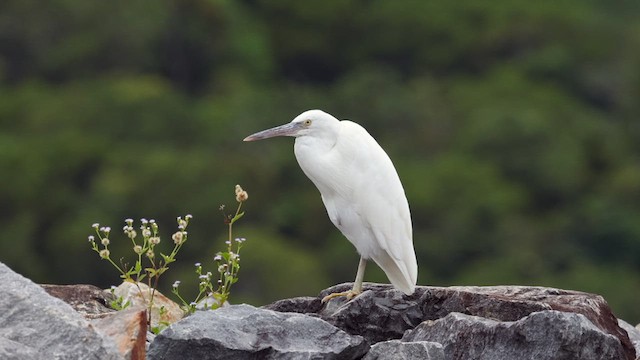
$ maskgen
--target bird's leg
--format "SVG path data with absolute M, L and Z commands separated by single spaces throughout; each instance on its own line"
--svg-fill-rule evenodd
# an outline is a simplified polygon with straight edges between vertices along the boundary
M 352 289 L 350 293 L 351 293 L 351 297 L 348 296 L 349 299 L 354 296 L 355 296 L 359 295 L 362 291 L 362 285 L 364 277 L 365 267 L 366 269 L 367 260 L 361 256 L 360 259 L 358 267 L 355 281 Z
M 349 300 L 362 293 L 362 285 L 364 277 L 364 274 L 367 262 L 365 258 L 361 257 L 359 263 L 355 281 L 352 289 L 348 291 L 344 292 L 337 293 L 333 293 L 326 296 L 322 299 L 322 304 L 336 297 L 345 296 Z

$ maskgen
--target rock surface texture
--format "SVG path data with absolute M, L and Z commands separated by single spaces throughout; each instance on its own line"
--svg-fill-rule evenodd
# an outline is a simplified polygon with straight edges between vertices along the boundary
M 553 345 L 564 346 L 546 359 L 587 359 L 581 344 L 587 339 L 599 342 L 591 345 L 595 354 L 603 354 L 597 359 L 636 359 L 635 350 L 626 331 L 620 328 L 606 301 L 600 296 L 586 293 L 548 288 L 513 286 L 479 287 L 418 287 L 413 295 L 407 296 L 387 285 L 365 284 L 365 291 L 349 303 L 343 298 L 336 298 L 323 305 L 319 300 L 325 295 L 350 289 L 351 284 L 342 284 L 322 291 L 317 299 L 306 297 L 278 301 L 265 307 L 272 310 L 304 313 L 319 317 L 349 333 L 362 336 L 371 344 L 393 339 L 405 341 L 436 341 L 444 345 L 445 359 L 513 359 L 513 353 L 501 355 L 496 346 L 511 345 L 514 349 L 528 347 L 541 347 L 548 351 Z M 533 335 L 528 326 L 537 326 L 538 331 L 543 332 L 545 328 L 556 329 L 558 333 L 577 331 L 578 333 L 566 334 L 561 343 L 546 343 L 534 338 L 529 338 L 523 334 Z M 432 337 L 412 338 L 409 331 L 418 327 L 424 328 L 433 327 L 443 331 L 440 338 Z M 492 352 L 492 357 L 475 357 L 475 347 L 480 346 L 484 352 Z M 464 350 L 460 353 L 454 353 L 451 340 L 446 338 L 456 333 L 458 338 L 454 346 Z M 504 338 L 501 344 L 496 343 L 497 332 Z M 477 329 L 479 334 L 472 337 L 466 336 Z M 537 321 L 547 321 L 544 326 Z
M 320 319 L 300 314 L 276 312 L 247 305 L 233 305 L 213 311 L 200 311 L 173 325 L 158 335 L 150 347 L 148 354 L 149 360 L 172 359 L 344 359 L 358 359 L 366 353 L 369 346 L 362 337 L 348 334 Z
M 416 329 L 408 331 L 402 339 L 404 341 L 433 341 L 443 345 L 446 359 L 476 359 L 480 360 L 487 359 L 553 360 L 568 359 L 594 360 L 617 359 L 624 359 L 625 355 L 619 341 L 615 336 L 603 333 L 583 315 L 549 310 L 532 313 L 515 322 L 497 321 L 459 313 L 452 313 L 441 319 L 421 323 Z
M 4 288 L 0 292 L 0 358 L 5 359 L 122 359 L 112 342 L 98 333 L 85 318 L 64 302 L 47 294 L 43 288 L 9 269 L 6 265 L 0 263 L 0 280 Z
M 92 285 L 55 285 L 41 284 L 40 286 L 50 295 L 60 299 L 70 305 L 78 312 L 88 319 L 96 319 L 104 317 L 111 313 L 117 312 L 108 305 L 111 301 L 115 300 L 115 296 L 109 292 Z
M 373 345 L 363 360 L 411 360 L 415 359 L 432 360 L 445 360 L 445 357 L 442 344 L 424 341 L 412 342 L 403 342 L 399 340 L 391 340 L 377 343 Z
M 245 305 L 229 305 L 214 311 L 200 311 L 175 323 L 155 337 L 148 337 L 145 311 L 136 307 L 115 313 L 104 305 L 110 300 L 102 290 L 88 286 L 45 286 L 48 292 L 69 302 L 72 306 L 48 294 L 42 287 L 15 273 L 0 262 L 0 279 L 4 287 L 0 294 L 0 359 L 40 360 L 45 359 L 151 359 L 271 359 L 460 360 L 464 359 L 493 360 L 532 359 L 539 360 L 634 360 L 640 345 L 640 330 L 616 318 L 603 298 L 592 294 L 548 288 L 513 286 L 479 287 L 418 287 L 413 295 L 407 296 L 388 285 L 365 284 L 363 293 L 351 301 L 337 297 L 324 304 L 319 300 L 330 293 L 348 290 L 352 284 L 342 284 L 322 291 L 318 297 L 304 297 L 281 300 L 261 308 Z M 145 354 L 145 338 L 152 341 Z

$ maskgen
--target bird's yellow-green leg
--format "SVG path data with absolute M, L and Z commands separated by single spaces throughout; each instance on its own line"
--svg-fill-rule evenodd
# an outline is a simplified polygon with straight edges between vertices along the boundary
M 367 260 L 361 257 L 359 263 L 355 281 L 352 289 L 348 291 L 344 292 L 337 293 L 333 293 L 326 296 L 322 299 L 322 303 L 325 303 L 330 300 L 336 297 L 345 296 L 349 301 L 353 298 L 362 293 L 362 286 Z

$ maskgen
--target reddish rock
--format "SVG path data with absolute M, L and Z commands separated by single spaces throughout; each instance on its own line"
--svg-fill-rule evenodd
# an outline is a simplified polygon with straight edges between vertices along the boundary
M 108 291 L 104 290 L 92 285 L 57 285 L 41 284 L 40 286 L 50 295 L 60 299 L 70 305 L 78 312 L 88 319 L 92 319 L 99 318 L 107 314 L 115 312 L 109 305 L 111 301 L 115 300 L 115 296 Z
M 100 319 L 93 320 L 93 325 L 102 333 L 110 337 L 115 342 L 119 352 L 128 360 L 144 360 L 146 351 L 145 349 L 146 343 L 147 328 L 146 311 L 137 309 L 128 309 L 112 313 Z

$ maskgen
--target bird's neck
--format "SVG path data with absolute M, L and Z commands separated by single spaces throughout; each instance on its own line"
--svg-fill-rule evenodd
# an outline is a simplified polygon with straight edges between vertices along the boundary
M 330 137 L 328 133 L 326 137 L 319 134 L 318 136 L 305 136 L 297 137 L 295 141 L 295 149 L 296 153 L 300 151 L 309 152 L 309 155 L 321 155 L 326 153 L 332 149 L 336 144 L 338 138 L 334 135 Z

